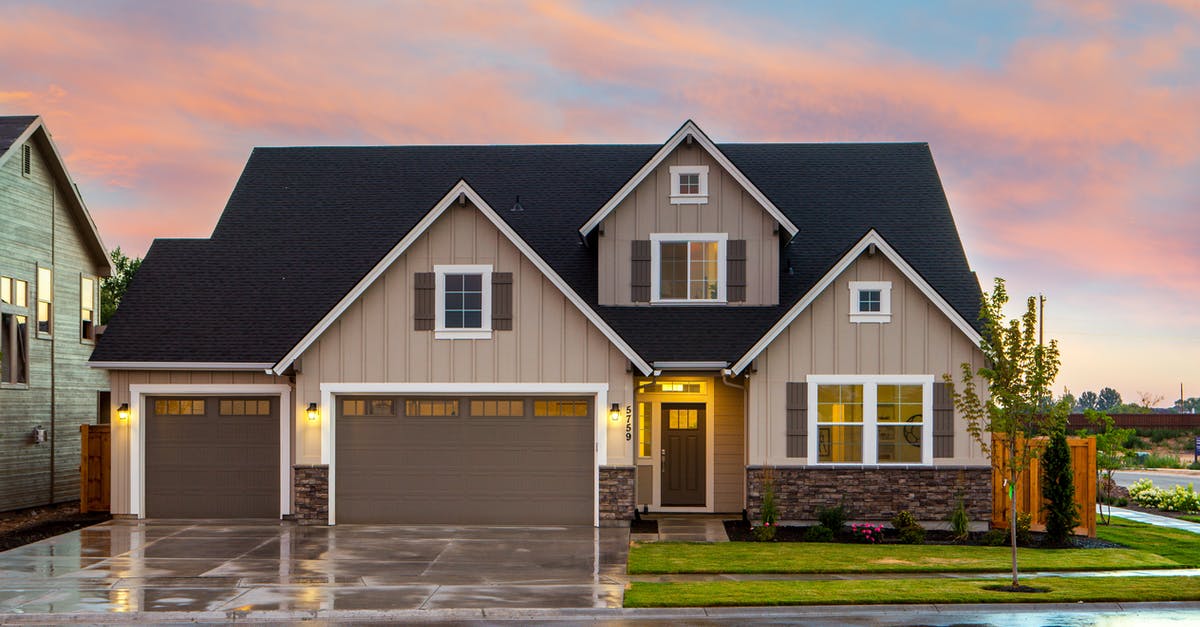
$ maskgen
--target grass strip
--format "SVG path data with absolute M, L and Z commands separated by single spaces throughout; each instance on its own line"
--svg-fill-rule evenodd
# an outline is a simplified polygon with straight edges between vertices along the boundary
M 1004 572 L 1010 570 L 1010 549 L 1006 547 L 927 545 L 883 545 L 816 543 L 655 543 L 639 544 L 631 548 L 628 564 L 629 574 L 702 574 L 833 573 Z M 1168 549 L 1143 533 L 1137 537 L 1143 545 L 1129 549 L 1018 549 L 1018 563 L 1022 570 L 1072 571 L 1177 568 L 1186 563 L 1171 557 L 1186 552 L 1170 550 L 1171 555 L 1154 553 Z M 1200 561 L 1200 552 L 1190 556 L 1190 562 Z
M 1113 517 L 1110 525 L 1097 524 L 1097 537 L 1135 549 L 1155 554 L 1174 561 L 1183 566 L 1190 567 L 1200 567 L 1200 534 Z
M 1179 517 L 1186 521 L 1200 523 L 1200 516 L 1194 515 L 1183 515 Z
M 1031 577 L 1020 580 L 1022 584 L 1049 590 L 1041 593 L 1014 593 L 988 590 L 984 587 L 1005 583 L 997 580 L 915 579 L 810 581 L 767 581 L 668 583 L 633 583 L 625 595 L 625 607 L 685 607 L 856 604 L 1096 602 L 1147 601 L 1200 601 L 1200 579 L 1185 577 L 1079 578 Z

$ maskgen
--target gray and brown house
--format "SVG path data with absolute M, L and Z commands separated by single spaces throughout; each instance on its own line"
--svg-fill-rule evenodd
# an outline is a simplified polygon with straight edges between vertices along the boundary
M 990 516 L 990 469 L 951 406 L 940 376 L 982 361 L 976 324 L 981 292 L 967 261 L 928 147 L 924 144 L 715 144 L 690 120 L 662 144 L 259 148 L 254 151 L 210 238 L 156 240 L 93 357 L 92 366 L 110 370 L 114 416 L 112 483 L 113 512 L 140 517 L 288 517 L 319 523 L 618 524 L 642 509 L 654 512 L 757 512 L 765 468 L 772 468 L 784 520 L 812 520 L 818 507 L 844 502 L 854 519 L 883 520 L 906 508 L 923 520 L 944 521 L 960 496 L 977 522 Z
M 80 426 L 108 417 L 108 377 L 87 365 L 95 343 L 99 310 L 99 279 L 111 275 L 111 262 L 90 215 L 43 120 L 37 116 L 0 116 L 0 511 L 58 503 L 79 498 Z

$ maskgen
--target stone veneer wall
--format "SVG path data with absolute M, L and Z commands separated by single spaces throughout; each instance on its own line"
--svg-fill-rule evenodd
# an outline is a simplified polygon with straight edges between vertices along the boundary
M 303 525 L 328 525 L 329 479 L 328 466 L 324 465 L 294 465 L 293 481 L 294 497 L 293 520 Z
M 773 467 L 776 500 L 780 521 L 815 521 L 819 509 L 843 504 L 850 520 L 888 522 L 898 511 L 909 510 L 921 522 L 947 522 L 960 495 L 971 521 L 987 521 L 991 519 L 991 467 L 943 466 L 902 466 L 898 467 L 826 468 L 820 467 Z M 747 467 L 747 514 L 751 521 L 759 519 L 762 498 L 763 467 Z
M 604 466 L 599 469 L 599 516 L 601 526 L 626 526 L 634 517 L 636 508 L 635 495 L 636 474 L 637 470 L 635 466 Z

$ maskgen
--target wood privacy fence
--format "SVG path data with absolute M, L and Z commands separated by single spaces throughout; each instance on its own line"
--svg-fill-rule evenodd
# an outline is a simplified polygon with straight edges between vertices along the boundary
M 1200 428 L 1200 414 L 1110 414 L 1116 428 L 1165 429 L 1187 430 Z M 1073 429 L 1088 429 L 1094 427 L 1084 414 L 1071 414 L 1068 418 L 1068 426 Z
M 1079 507 L 1081 524 L 1075 530 L 1076 535 L 1096 537 L 1096 450 L 1094 437 L 1068 437 L 1075 490 L 1075 502 Z M 1018 512 L 1032 514 L 1031 530 L 1045 531 L 1045 516 L 1041 485 L 1043 477 L 1039 460 L 1034 458 L 1028 471 L 1023 474 L 1017 486 L 1015 497 Z M 1008 528 L 1010 518 L 1003 466 L 1008 457 L 1008 450 L 1001 436 L 993 433 L 994 451 L 992 482 L 993 486 L 992 528 Z M 1047 438 L 1036 438 L 1035 442 L 1045 445 Z
M 109 457 L 110 445 L 110 425 L 81 424 L 80 501 L 80 513 L 110 511 Z

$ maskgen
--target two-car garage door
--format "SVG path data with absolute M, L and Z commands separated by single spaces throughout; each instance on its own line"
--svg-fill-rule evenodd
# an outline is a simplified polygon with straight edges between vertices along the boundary
M 368 396 L 336 398 L 335 501 L 337 523 L 528 524 L 592 524 L 594 504 L 594 406 L 589 398 Z

